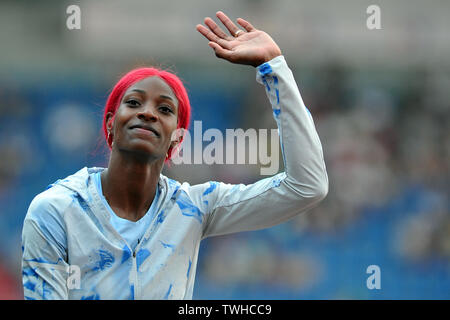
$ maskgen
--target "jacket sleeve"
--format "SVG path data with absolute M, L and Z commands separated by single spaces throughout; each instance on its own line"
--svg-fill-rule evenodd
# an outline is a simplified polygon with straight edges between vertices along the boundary
M 67 283 L 68 273 L 70 270 L 67 261 L 65 227 L 60 218 L 57 206 L 53 203 L 39 194 L 31 203 L 25 219 L 22 234 L 22 277 L 24 292 L 24 298 L 27 300 L 39 300 L 68 299 L 68 287 Z
M 279 56 L 257 67 L 256 80 L 265 87 L 266 93 L 272 106 L 272 112 L 278 127 L 284 166 L 284 172 L 249 185 L 235 185 L 213 182 L 204 185 L 202 193 L 202 202 L 208 203 L 203 224 L 203 238 L 216 235 L 267 228 L 283 222 L 314 207 L 328 194 L 328 178 L 324 161 L 322 147 L 311 114 L 304 104 L 291 71 L 288 67 L 283 56 Z

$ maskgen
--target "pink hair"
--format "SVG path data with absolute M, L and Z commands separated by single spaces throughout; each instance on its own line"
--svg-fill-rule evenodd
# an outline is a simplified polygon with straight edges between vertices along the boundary
M 142 68 L 138 68 L 130 71 L 121 78 L 116 84 L 109 95 L 105 106 L 103 118 L 103 132 L 109 148 L 111 149 L 111 143 L 108 139 L 108 135 L 106 119 L 109 112 L 111 112 L 114 116 L 119 106 L 123 96 L 127 89 L 134 84 L 146 78 L 154 76 L 158 76 L 170 86 L 178 100 L 178 124 L 177 128 L 183 128 L 187 130 L 190 122 L 191 108 L 187 92 L 182 82 L 175 74 L 153 67 L 146 67 Z M 168 150 L 168 154 L 166 161 L 171 158 L 173 152 L 172 147 Z

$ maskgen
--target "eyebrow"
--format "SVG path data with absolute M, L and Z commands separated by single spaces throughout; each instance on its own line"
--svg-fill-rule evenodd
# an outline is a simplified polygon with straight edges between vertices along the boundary
M 130 91 L 134 92 L 143 93 L 141 94 L 146 94 L 147 92 L 145 90 L 139 89 L 133 89 Z M 166 95 L 160 95 L 160 99 L 161 98 L 167 99 L 173 101 L 175 100 L 171 97 Z
M 130 91 L 134 92 L 143 93 L 141 94 L 146 94 L 146 91 L 145 90 L 137 89 L 133 89 Z
M 174 101 L 174 99 L 172 97 L 164 95 L 160 95 L 160 98 L 168 99 Z

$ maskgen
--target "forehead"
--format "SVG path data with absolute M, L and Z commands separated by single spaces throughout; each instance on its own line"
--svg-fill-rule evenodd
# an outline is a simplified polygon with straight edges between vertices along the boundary
M 179 103 L 176 96 L 171 88 L 164 80 L 157 76 L 153 76 L 146 78 L 137 82 L 128 88 L 125 93 L 126 94 L 130 93 L 134 91 L 139 90 L 142 94 L 144 91 L 146 95 L 162 95 L 167 96 L 172 98 L 175 104 Z

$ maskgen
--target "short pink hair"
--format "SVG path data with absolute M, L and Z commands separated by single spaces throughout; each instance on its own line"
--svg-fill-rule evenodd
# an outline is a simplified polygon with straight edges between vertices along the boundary
M 178 123 L 177 128 L 182 128 L 187 130 L 189 126 L 191 113 L 191 108 L 187 92 L 181 80 L 173 73 L 153 67 L 146 67 L 142 68 L 138 68 L 130 71 L 126 74 L 116 83 L 108 97 L 104 110 L 103 121 L 103 132 L 109 148 L 111 149 L 111 143 L 108 139 L 108 135 L 106 119 L 109 112 L 111 112 L 114 116 L 127 89 L 137 82 L 152 76 L 158 76 L 168 84 L 173 91 L 178 101 Z M 170 147 L 166 161 L 171 158 L 173 150 Z

